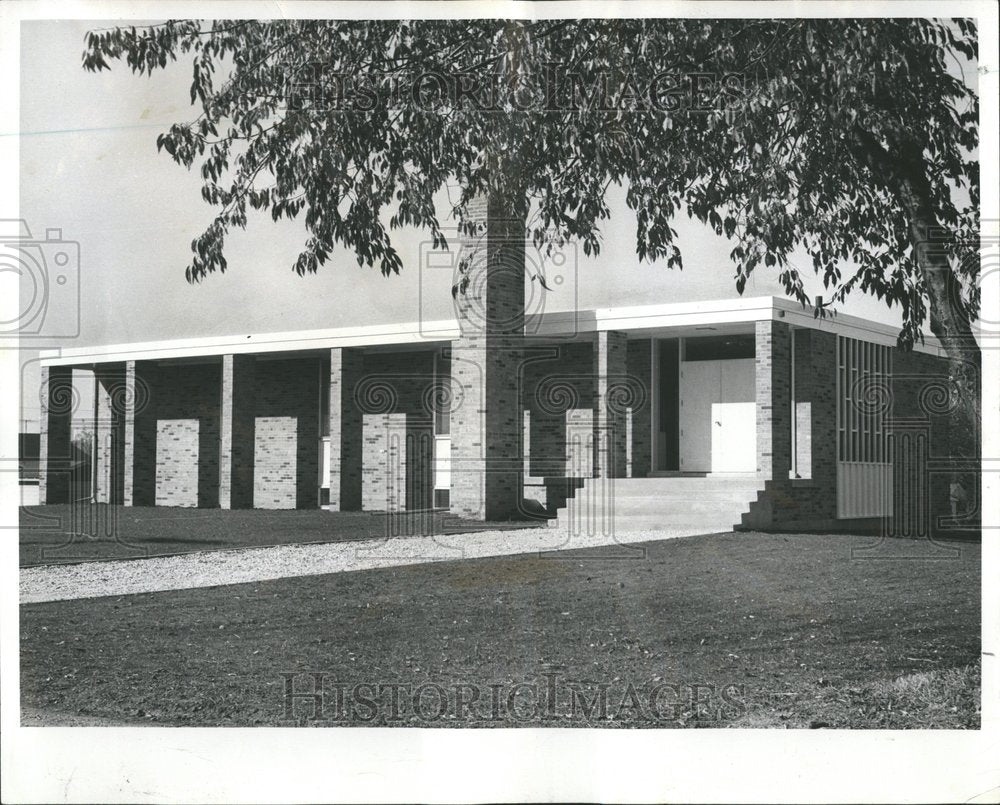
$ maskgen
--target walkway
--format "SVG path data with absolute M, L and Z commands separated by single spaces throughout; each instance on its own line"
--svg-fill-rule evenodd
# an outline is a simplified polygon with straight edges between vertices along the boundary
M 561 529 L 538 528 L 318 544 L 296 544 L 262 548 L 202 552 L 134 560 L 100 561 L 26 568 L 20 569 L 20 600 L 22 604 L 217 586 L 301 576 L 315 575 L 436 562 L 618 545 L 622 551 L 642 550 L 633 544 L 704 533 L 693 529 L 663 529 L 636 531 L 612 536 L 603 534 L 571 536 Z

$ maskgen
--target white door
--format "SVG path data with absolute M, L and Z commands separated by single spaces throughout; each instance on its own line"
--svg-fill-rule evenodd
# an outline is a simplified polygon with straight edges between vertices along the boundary
M 711 472 L 712 420 L 712 406 L 719 400 L 721 375 L 717 361 L 691 361 L 681 363 L 680 374 L 680 409 L 679 414 L 680 470 L 684 472 Z
M 718 360 L 720 373 L 720 400 L 712 404 L 711 472 L 756 472 L 756 412 L 754 375 L 755 369 L 754 359 Z
M 754 472 L 756 468 L 756 414 L 753 358 L 683 362 L 681 366 L 680 395 L 680 470 L 687 472 Z

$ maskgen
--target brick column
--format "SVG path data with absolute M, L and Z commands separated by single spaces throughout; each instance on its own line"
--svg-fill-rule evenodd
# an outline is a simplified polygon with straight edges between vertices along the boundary
M 70 503 L 71 416 L 75 408 L 72 381 L 72 368 L 64 366 L 41 367 L 40 466 L 40 479 L 39 494 L 41 504 Z
M 124 467 L 123 462 L 125 411 L 125 372 L 123 364 L 101 364 L 94 369 L 95 398 L 94 431 L 94 446 L 96 461 L 94 484 L 95 501 L 99 503 L 121 503 L 123 495 Z
M 452 473 L 451 510 L 462 516 L 478 520 L 509 519 L 520 515 L 523 477 L 522 418 L 520 407 L 520 374 L 524 325 L 524 211 L 490 199 L 488 205 L 480 198 L 477 214 L 486 214 L 486 245 L 468 252 L 468 286 L 455 296 L 460 334 L 452 349 L 452 380 L 451 449 Z
M 330 365 L 329 420 L 330 455 L 330 490 L 329 509 L 339 511 L 359 511 L 362 507 L 362 466 L 363 442 L 362 411 L 355 398 L 355 389 L 363 374 L 363 354 L 359 349 L 335 348 L 331 350 Z
M 136 416 L 136 391 L 137 387 L 136 368 L 136 361 L 127 361 L 125 368 L 124 410 L 123 489 L 122 503 L 126 506 L 136 505 L 135 485 L 136 477 L 136 445 L 137 441 Z M 143 472 L 148 470 L 139 470 Z
M 221 379 L 219 497 L 219 506 L 223 509 L 253 508 L 254 483 L 255 412 L 256 392 L 256 361 L 252 355 L 223 355 Z
M 627 334 L 621 331 L 599 331 L 595 338 L 593 359 L 595 383 L 594 418 L 594 463 L 593 468 L 595 477 L 624 477 L 626 473 L 626 414 L 625 409 L 630 393 L 627 383 Z
M 791 466 L 791 393 L 790 389 L 791 369 L 790 328 L 783 322 L 765 320 L 756 322 L 755 336 L 756 356 L 755 372 L 757 428 L 757 472 L 763 479 L 788 480 Z
M 113 495 L 111 463 L 113 434 L 114 428 L 113 418 L 112 391 L 100 368 L 94 370 L 94 435 L 93 446 L 95 461 L 93 482 L 94 500 L 98 503 L 111 503 Z

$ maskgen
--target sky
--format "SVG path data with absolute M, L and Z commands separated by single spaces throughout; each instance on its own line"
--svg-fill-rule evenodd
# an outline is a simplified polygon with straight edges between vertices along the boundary
M 359 267 L 352 254 L 342 249 L 315 275 L 299 277 L 290 270 L 306 236 L 299 222 L 273 224 L 268 217 L 251 218 L 247 232 L 233 233 L 227 242 L 228 271 L 190 286 L 184 276 L 192 241 L 212 218 L 212 208 L 201 199 L 198 166 L 190 173 L 156 148 L 156 137 L 172 124 L 197 116 L 189 98 L 190 66 L 184 59 L 151 77 L 133 75 L 124 64 L 113 63 L 111 72 L 88 73 L 80 66 L 85 33 L 109 22 L 65 21 L 23 21 L 21 29 L 20 213 L 37 241 L 50 229 L 61 229 L 62 240 L 79 243 L 79 308 L 53 285 L 49 325 L 61 336 L 38 344 L 47 348 L 86 346 L 202 336 L 242 334 L 448 318 L 452 317 L 451 272 L 421 266 L 427 236 L 415 230 L 398 231 L 392 236 L 404 262 L 400 276 L 383 277 L 376 268 Z M 609 201 L 613 216 L 604 228 L 601 255 L 589 258 L 570 248 L 564 282 L 544 299 L 547 310 L 584 309 L 736 297 L 733 266 L 728 256 L 732 244 L 684 216 L 676 222 L 685 268 L 678 272 L 661 263 L 640 263 L 635 254 L 635 219 L 624 203 L 624 189 L 612 188 Z M 38 354 L 26 348 L 22 365 L 22 419 L 38 419 Z M 899 315 L 874 299 L 856 295 L 843 310 L 897 326 Z M 760 268 L 752 277 L 743 295 L 783 295 L 775 270 Z M 792 260 L 804 270 L 810 265 L 804 252 Z M 809 273 L 814 293 L 823 293 L 821 283 Z

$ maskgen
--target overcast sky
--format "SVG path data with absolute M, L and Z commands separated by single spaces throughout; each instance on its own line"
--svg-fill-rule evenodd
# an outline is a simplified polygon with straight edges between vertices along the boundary
M 198 169 L 189 173 L 155 148 L 156 137 L 171 124 L 197 116 L 189 101 L 190 65 L 183 60 L 150 78 L 137 76 L 117 62 L 111 72 L 86 73 L 80 65 L 86 31 L 107 26 L 108 22 L 34 21 L 21 23 L 20 213 L 39 240 L 48 228 L 61 228 L 64 239 L 80 242 L 80 334 L 50 345 L 67 347 L 176 338 L 346 326 L 451 317 L 450 272 L 420 270 L 421 232 L 405 231 L 393 235 L 404 264 L 401 275 L 384 279 L 376 269 L 358 267 L 352 255 L 342 250 L 316 275 L 299 278 L 290 269 L 305 237 L 300 224 L 252 218 L 247 232 L 232 234 L 227 243 L 228 272 L 191 287 L 183 278 L 192 240 L 211 219 L 212 209 L 201 200 Z M 546 299 L 547 309 L 589 308 L 735 297 L 734 268 L 727 256 L 732 245 L 687 218 L 676 221 L 686 268 L 681 272 L 638 261 L 635 255 L 635 219 L 624 203 L 624 190 L 612 190 L 613 217 L 604 229 L 604 247 L 599 258 L 572 255 L 566 281 Z M 24 418 L 37 418 L 37 355 L 26 351 L 22 370 Z M 856 297 L 846 311 L 898 326 L 898 315 L 873 299 Z M 746 287 L 745 296 L 782 294 L 775 271 L 761 268 Z M 803 254 L 794 262 L 807 270 L 809 259 Z M 59 307 L 59 316 L 72 316 L 75 312 Z

